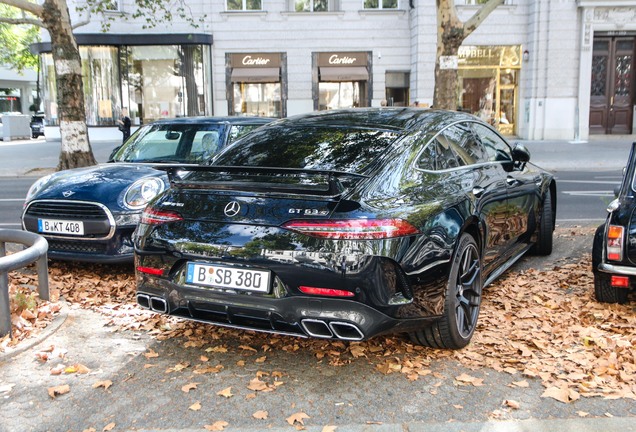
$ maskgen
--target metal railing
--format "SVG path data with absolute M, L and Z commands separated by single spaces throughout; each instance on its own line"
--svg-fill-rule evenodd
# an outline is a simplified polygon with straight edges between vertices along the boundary
M 9 295 L 8 272 L 25 267 L 33 262 L 37 262 L 38 284 L 38 292 L 40 299 L 48 301 L 49 297 L 48 264 L 47 259 L 48 243 L 42 236 L 29 232 L 17 230 L 0 229 L 0 338 L 11 333 L 11 320 L 9 300 Z M 23 250 L 6 256 L 6 243 L 17 243 L 28 247 Z

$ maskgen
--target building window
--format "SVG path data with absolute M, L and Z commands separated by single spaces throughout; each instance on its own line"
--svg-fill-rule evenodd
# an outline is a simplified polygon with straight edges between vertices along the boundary
M 227 11 L 258 11 L 262 10 L 262 0 L 227 0 Z
M 116 0 L 108 0 L 102 3 L 105 11 L 114 12 L 121 11 L 121 6 L 120 1 Z
M 210 115 L 206 99 L 208 83 L 204 71 L 210 66 L 210 53 L 206 45 L 185 44 L 179 45 L 122 46 L 80 46 L 87 126 L 112 126 L 121 115 L 122 108 L 127 108 L 132 122 L 136 125 L 150 122 L 158 119 L 185 116 Z M 43 54 L 43 61 L 45 113 L 48 125 L 59 125 L 54 67 L 51 54 Z
M 295 12 L 325 12 L 329 10 L 329 0 L 295 0 Z
M 488 2 L 488 0 L 465 0 L 465 4 L 468 5 L 480 5 L 484 4 Z M 512 2 L 509 0 L 505 0 L 504 3 L 504 5 L 508 5 Z
M 516 133 L 515 121 L 518 115 L 517 99 L 521 61 L 521 46 L 463 46 L 459 48 L 458 93 L 458 108 L 463 111 L 470 112 L 496 127 L 503 134 L 512 135 Z
M 280 117 L 284 117 L 284 89 L 281 70 L 284 60 L 280 53 L 239 53 L 231 54 L 227 53 L 227 59 L 230 70 L 231 97 L 230 104 L 230 115 Z
M 398 9 L 398 0 L 364 0 L 364 9 Z

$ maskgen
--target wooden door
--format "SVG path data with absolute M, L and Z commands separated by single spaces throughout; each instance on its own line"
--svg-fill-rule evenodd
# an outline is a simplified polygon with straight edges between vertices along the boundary
M 590 134 L 631 134 L 634 96 L 634 73 L 633 69 L 634 57 L 634 37 L 597 37 L 594 41 L 592 68 L 590 111 Z

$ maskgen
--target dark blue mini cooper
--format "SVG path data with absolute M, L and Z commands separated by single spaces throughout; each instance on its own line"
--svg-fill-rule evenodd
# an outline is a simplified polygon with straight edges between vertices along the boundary
M 131 235 L 139 221 L 142 210 L 150 200 L 167 188 L 168 180 L 166 173 L 152 167 L 164 164 L 195 164 L 207 163 L 217 152 L 248 132 L 273 119 L 246 117 L 226 117 L 208 118 L 200 117 L 158 121 L 140 128 L 120 147 L 113 152 L 109 163 L 58 172 L 42 177 L 33 184 L 28 192 L 22 216 L 23 229 L 43 235 L 49 243 L 48 256 L 55 259 L 95 262 L 133 262 L 133 253 Z
M 617 192 L 615 200 L 610 203 L 607 209 L 609 214 L 604 224 L 598 227 L 593 241 L 592 262 L 594 275 L 595 297 L 599 302 L 612 303 L 627 303 L 629 294 L 636 285 L 636 143 L 633 143 L 621 185 Z
M 148 204 L 134 238 L 136 258 L 138 304 L 155 311 L 225 326 L 296 335 L 359 341 L 385 332 L 408 332 L 415 342 L 433 347 L 460 348 L 469 343 L 477 324 L 483 288 L 525 253 L 551 254 L 556 205 L 556 186 L 552 175 L 529 163 L 529 153 L 521 146 L 512 147 L 491 127 L 470 114 L 405 108 L 371 108 L 315 113 L 282 120 L 266 125 L 217 155 L 212 166 L 171 168 L 172 187 Z

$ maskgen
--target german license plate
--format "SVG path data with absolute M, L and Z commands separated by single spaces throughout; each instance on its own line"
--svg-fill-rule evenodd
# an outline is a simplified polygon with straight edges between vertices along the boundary
M 221 266 L 193 263 L 188 263 L 187 267 L 186 282 L 188 283 L 205 286 L 234 289 L 261 292 L 265 293 L 269 291 L 270 275 L 270 271 L 255 270 L 242 268 Z
M 45 219 L 38 219 L 38 232 L 45 233 L 67 234 L 70 235 L 84 235 L 84 227 L 82 221 L 57 220 Z

